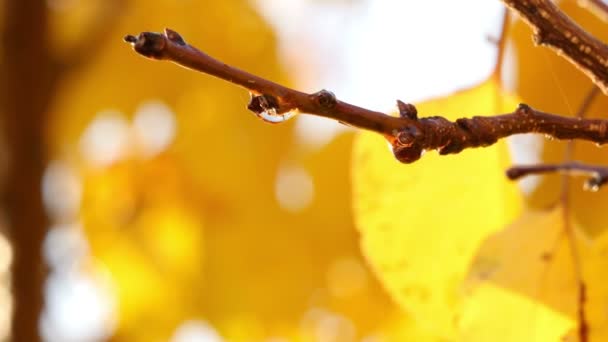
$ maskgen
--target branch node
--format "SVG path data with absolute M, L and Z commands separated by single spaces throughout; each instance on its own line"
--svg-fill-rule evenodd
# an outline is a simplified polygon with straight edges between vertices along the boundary
M 524 103 L 520 103 L 518 106 L 517 110 L 516 108 L 516 113 L 522 115 L 527 115 L 531 114 L 533 110 L 532 109 L 530 106 Z
M 327 90 L 323 89 L 323 90 L 313 94 L 312 95 L 314 99 L 319 105 L 320 106 L 325 109 L 331 109 L 335 107 L 337 103 L 337 99 L 334 93 L 331 92 Z
M 397 100 L 397 106 L 399 111 L 400 117 L 405 118 L 407 118 L 413 120 L 417 120 L 418 118 L 417 114 L 417 109 L 414 105 L 409 103 L 405 103 L 399 100 Z
M 408 126 L 402 130 L 397 133 L 396 138 L 396 142 L 399 146 L 404 147 L 408 147 L 412 146 L 416 142 L 421 140 L 421 134 L 416 127 L 412 126 Z
M 175 31 L 168 28 L 165 28 L 164 32 L 165 32 L 166 37 L 173 42 L 179 45 L 183 46 L 187 45 L 185 41 L 180 34 Z

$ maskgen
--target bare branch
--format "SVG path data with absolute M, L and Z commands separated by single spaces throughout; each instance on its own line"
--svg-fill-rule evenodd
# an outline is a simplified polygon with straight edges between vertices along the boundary
M 452 122 L 442 117 L 437 116 L 418 118 L 416 108 L 412 105 L 398 101 L 400 117 L 396 117 L 352 105 L 338 100 L 331 92 L 324 90 L 311 94 L 303 93 L 233 67 L 215 59 L 187 44 L 179 34 L 167 28 L 164 34 L 148 32 L 143 32 L 137 37 L 129 35 L 124 39 L 133 45 L 135 51 L 148 58 L 171 61 L 181 66 L 209 74 L 238 85 L 249 90 L 253 94 L 248 108 L 265 121 L 273 123 L 283 122 L 298 112 L 311 114 L 336 120 L 345 124 L 379 133 L 385 136 L 392 145 L 394 154 L 401 162 L 410 163 L 419 159 L 424 150 L 437 150 L 441 155 L 457 153 L 467 148 L 488 146 L 494 144 L 497 140 L 514 134 L 527 133 L 540 133 L 556 139 L 581 139 L 603 144 L 608 142 L 608 120 L 572 118 L 541 112 L 522 103 L 514 112 L 490 117 L 475 116 L 471 118 L 462 118 Z
M 534 39 L 536 44 L 546 46 L 551 48 L 575 65 L 593 81 L 608 96 L 608 46 L 587 32 L 565 14 L 550 0 L 502 0 L 505 4 L 520 15 L 534 30 Z
M 582 175 L 591 177 L 585 184 L 585 190 L 596 191 L 608 181 L 608 167 L 589 165 L 577 162 L 565 162 L 567 163 L 555 164 L 548 164 L 524 166 L 516 166 L 512 167 L 506 171 L 507 177 L 513 180 L 521 178 L 526 176 L 539 174 L 552 173 L 556 172 L 569 175 Z

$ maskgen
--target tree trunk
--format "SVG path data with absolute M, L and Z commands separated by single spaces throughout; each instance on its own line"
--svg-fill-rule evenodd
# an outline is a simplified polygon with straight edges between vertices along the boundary
M 3 96 L 0 111 L 3 120 L 4 136 L 9 159 L 4 186 L 4 206 L 8 220 L 8 230 L 14 252 L 14 261 L 12 269 L 12 291 L 15 308 L 13 313 L 12 342 L 39 342 L 39 317 L 44 303 L 43 288 L 46 273 L 41 248 L 49 223 L 43 206 L 41 194 L 41 182 L 46 160 L 45 142 L 46 112 L 51 93 L 51 65 L 48 47 L 46 2 L 42 0 L 6 0 L 4 4 L 4 26 L 2 34 L 2 56 L 1 89 Z

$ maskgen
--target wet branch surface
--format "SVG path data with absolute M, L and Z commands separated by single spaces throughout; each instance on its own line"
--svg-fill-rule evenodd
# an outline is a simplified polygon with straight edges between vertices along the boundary
M 536 44 L 549 47 L 578 67 L 584 73 L 602 90 L 604 94 L 608 95 L 608 46 L 587 32 L 564 13 L 550 0 L 502 0 L 509 8 L 518 13 L 520 17 L 534 29 L 534 39 Z
M 604 144 L 608 142 L 608 120 L 573 118 L 542 112 L 523 103 L 511 113 L 487 117 L 478 116 L 458 119 L 453 122 L 439 116 L 419 118 L 415 106 L 397 100 L 400 116 L 396 117 L 356 106 L 339 100 L 331 92 L 324 90 L 310 94 L 289 88 L 231 66 L 215 59 L 187 43 L 177 32 L 167 29 L 163 33 L 143 32 L 136 37 L 130 35 L 125 37 L 125 41 L 131 43 L 136 52 L 151 59 L 171 61 L 181 66 L 215 76 L 238 85 L 249 90 L 252 95 L 248 108 L 264 120 L 275 123 L 284 121 L 295 113 L 300 112 L 333 119 L 348 125 L 376 132 L 385 136 L 393 146 L 393 151 L 397 159 L 405 163 L 410 163 L 419 159 L 424 150 L 437 150 L 441 155 L 457 153 L 467 148 L 490 146 L 506 136 L 523 133 L 540 133 L 556 139 L 579 139 Z

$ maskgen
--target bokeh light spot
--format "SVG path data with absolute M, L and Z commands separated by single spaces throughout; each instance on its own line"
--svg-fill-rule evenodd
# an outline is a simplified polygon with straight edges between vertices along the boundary
M 178 327 L 170 342 L 220 342 L 224 341 L 217 331 L 208 323 L 203 321 L 191 320 L 192 321 L 187 321 Z
M 56 160 L 48 165 L 44 173 L 42 183 L 42 188 L 43 200 L 46 208 L 50 215 L 57 220 L 63 220 L 72 218 L 77 216 L 80 206 L 82 191 L 82 185 L 81 180 L 76 171 L 65 162 Z
M 173 112 L 167 105 L 160 101 L 150 101 L 142 104 L 136 111 L 133 121 L 133 127 L 137 143 L 143 156 L 147 157 L 154 156 L 168 147 L 174 139 L 176 131 L 176 127 L 175 116 Z
M 55 271 L 60 272 L 64 272 L 75 269 L 89 253 L 87 242 L 81 228 L 78 224 L 62 224 L 51 227 L 47 234 L 43 243 L 43 254 L 50 267 Z
M 275 196 L 281 208 L 290 212 L 299 212 L 307 208 L 312 203 L 314 196 L 314 183 L 312 178 L 310 175 L 304 168 L 296 166 L 284 166 L 279 169 L 276 180 L 275 187 Z
M 99 112 L 80 138 L 80 150 L 84 159 L 92 165 L 100 167 L 107 166 L 117 161 L 126 156 L 129 151 L 130 141 L 130 129 L 129 124 L 125 117 L 120 112 L 110 110 Z
M 76 272 L 62 273 L 55 272 L 48 278 L 46 286 L 47 304 L 44 310 L 41 321 L 41 330 L 45 340 L 50 342 L 81 341 L 99 341 L 107 339 L 114 329 L 115 305 L 114 297 L 110 292 L 108 287 L 103 285 L 102 279 L 93 278 Z

